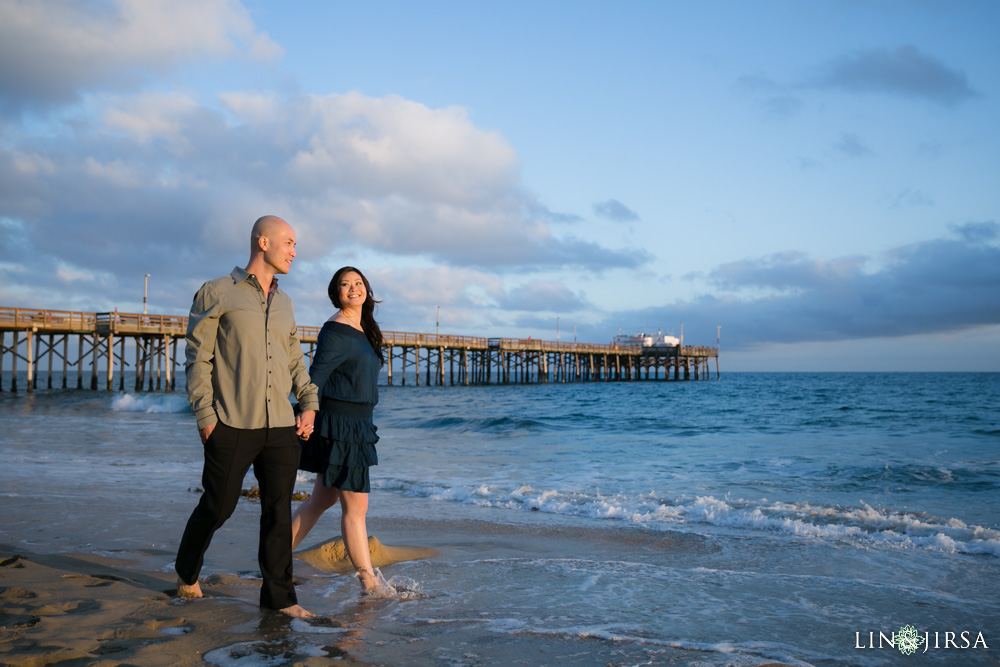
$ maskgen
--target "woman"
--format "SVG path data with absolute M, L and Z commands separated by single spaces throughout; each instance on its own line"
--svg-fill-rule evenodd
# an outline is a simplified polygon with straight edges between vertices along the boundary
M 367 279 L 355 267 L 343 267 L 335 273 L 328 287 L 328 293 L 333 305 L 339 309 L 324 325 L 318 334 L 318 344 L 310 371 L 311 381 L 319 387 L 320 405 L 313 436 L 304 441 L 300 469 L 318 473 L 312 494 L 293 514 L 293 549 L 300 544 L 326 509 L 340 501 L 342 509 L 341 530 L 346 549 L 365 593 L 373 592 L 379 585 L 371 564 L 366 523 L 370 487 L 369 468 L 378 462 L 375 444 L 379 439 L 371 415 L 378 400 L 377 377 L 384 360 L 381 331 L 374 318 L 375 301 Z

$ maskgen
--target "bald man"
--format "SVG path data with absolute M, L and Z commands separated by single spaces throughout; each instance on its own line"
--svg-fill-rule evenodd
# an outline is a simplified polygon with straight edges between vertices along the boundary
M 291 299 L 278 288 L 277 275 L 287 274 L 296 255 L 296 237 L 290 225 L 279 217 L 265 216 L 256 220 L 251 233 L 250 259 L 245 269 L 237 267 L 228 275 L 205 283 L 194 296 L 186 336 L 186 374 L 188 394 L 204 449 L 203 494 L 186 525 L 174 566 L 179 576 L 178 594 L 187 597 L 203 597 L 198 578 L 211 538 L 235 510 L 242 488 L 242 482 L 251 465 L 259 485 L 262 512 L 258 556 L 262 577 L 260 605 L 294 617 L 313 616 L 298 604 L 292 580 L 291 498 L 301 451 L 296 438 L 310 436 L 318 403 L 317 388 L 310 381 L 298 338 Z M 296 417 L 289 399 L 293 392 L 302 412 Z

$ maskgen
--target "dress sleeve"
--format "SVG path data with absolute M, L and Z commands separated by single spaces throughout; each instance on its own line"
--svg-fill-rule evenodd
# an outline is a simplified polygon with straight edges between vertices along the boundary
M 309 370 L 311 382 L 318 388 L 319 395 L 322 396 L 324 387 L 330 375 L 343 363 L 348 359 L 349 347 L 348 342 L 344 336 L 331 331 L 327 328 L 322 328 L 318 337 L 317 347 L 313 362 Z

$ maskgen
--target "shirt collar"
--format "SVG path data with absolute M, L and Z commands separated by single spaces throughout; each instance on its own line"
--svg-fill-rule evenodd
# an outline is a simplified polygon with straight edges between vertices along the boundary
M 250 274 L 243 268 L 236 266 L 230 275 L 235 284 L 248 280 L 253 274 Z M 272 277 L 270 290 L 268 295 L 269 299 L 278 289 L 278 280 L 277 276 Z M 254 275 L 254 279 L 256 282 L 256 278 Z
M 233 270 L 230 275 L 232 278 L 235 284 L 245 281 L 250 275 L 245 269 L 237 266 Z

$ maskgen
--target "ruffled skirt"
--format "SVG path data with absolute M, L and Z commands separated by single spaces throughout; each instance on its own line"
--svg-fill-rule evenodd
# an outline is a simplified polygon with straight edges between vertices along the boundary
M 308 441 L 300 440 L 301 452 L 299 469 L 323 475 L 325 486 L 356 492 L 370 493 L 369 467 L 379 463 L 375 444 L 378 440 L 375 426 L 370 420 L 321 411 L 318 416 L 317 428 Z

